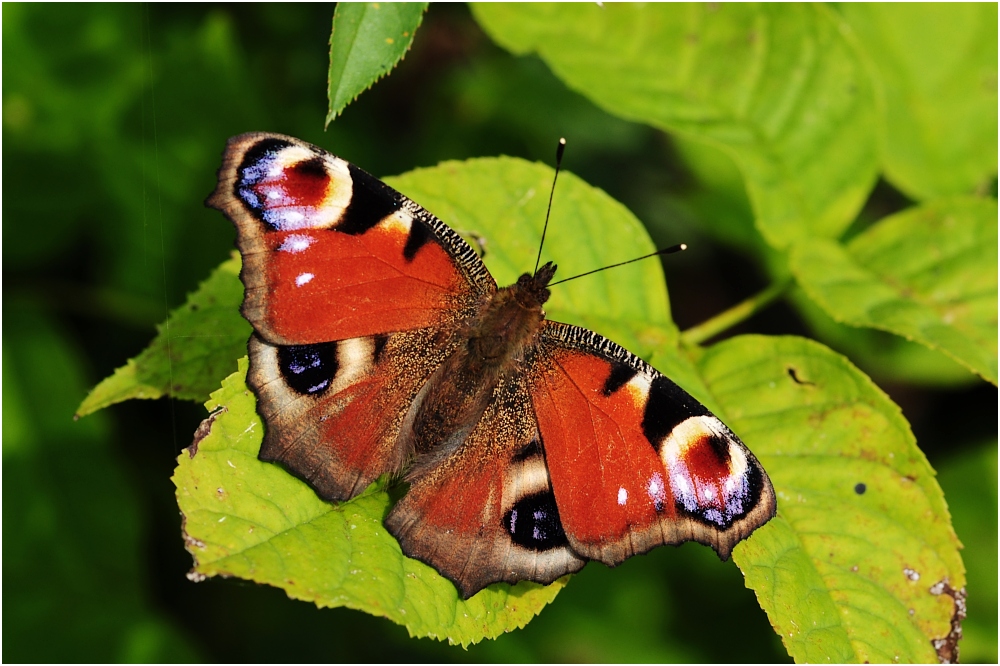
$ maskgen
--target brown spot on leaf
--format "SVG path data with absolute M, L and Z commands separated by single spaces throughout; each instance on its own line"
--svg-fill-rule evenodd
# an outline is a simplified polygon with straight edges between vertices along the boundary
M 936 596 L 943 594 L 952 597 L 954 604 L 954 610 L 951 620 L 951 627 L 949 633 L 941 638 L 932 639 L 931 643 L 937 653 L 939 659 L 942 664 L 949 664 L 958 663 L 959 657 L 958 641 L 962 638 L 962 629 L 961 624 L 966 616 L 966 588 L 956 590 L 950 586 L 947 577 L 929 588 L 929 593 Z
M 794 382 L 800 385 L 804 385 L 815 386 L 816 383 L 802 379 L 798 375 L 797 371 L 794 367 L 790 366 L 786 369 L 788 374 Z
M 217 417 L 228 410 L 223 406 L 210 413 L 209 416 L 200 423 L 194 434 L 192 443 L 184 450 L 188 452 L 190 458 L 193 459 L 197 453 L 200 442 L 210 433 L 212 424 Z

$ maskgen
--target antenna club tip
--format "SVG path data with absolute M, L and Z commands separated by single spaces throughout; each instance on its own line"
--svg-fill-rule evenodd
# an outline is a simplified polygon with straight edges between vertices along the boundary
M 687 244 L 683 243 L 682 243 L 678 245 L 678 247 L 679 251 L 683 251 L 687 249 L 688 248 Z
M 567 145 L 566 144 L 566 139 L 564 138 L 560 138 L 559 140 L 559 144 L 563 146 Z

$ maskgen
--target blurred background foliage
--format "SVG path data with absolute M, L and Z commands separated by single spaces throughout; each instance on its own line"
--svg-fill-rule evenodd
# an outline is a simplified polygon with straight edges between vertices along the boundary
M 74 423 L 71 416 L 89 388 L 148 345 L 155 327 L 233 249 L 234 229 L 218 213 L 203 208 L 227 137 L 248 130 L 284 132 L 321 145 L 381 177 L 450 159 L 505 154 L 549 162 L 558 136 L 570 139 L 565 166 L 631 208 L 661 245 L 685 240 L 693 249 L 665 263 L 677 325 L 687 329 L 767 285 L 767 261 L 738 172 L 721 154 L 609 115 L 561 83 L 536 57 L 515 58 L 491 43 L 462 5 L 432 6 L 405 61 L 324 130 L 331 5 L 35 5 L 3 4 L 3 379 L 4 659 L 14 661 L 781 661 L 788 658 L 736 567 L 695 544 L 657 550 L 611 571 L 591 563 L 527 629 L 463 650 L 427 640 L 410 640 L 402 627 L 343 608 L 320 610 L 271 589 L 235 581 L 190 582 L 170 473 L 205 411 L 197 404 L 173 401 L 131 401 Z M 969 593 L 963 661 L 997 661 L 997 390 L 940 355 L 912 349 L 888 334 L 847 328 L 783 301 L 727 333 L 807 334 L 849 354 L 902 408 L 939 477 L 965 548 Z M 855 226 L 859 228 L 913 202 L 880 180 Z

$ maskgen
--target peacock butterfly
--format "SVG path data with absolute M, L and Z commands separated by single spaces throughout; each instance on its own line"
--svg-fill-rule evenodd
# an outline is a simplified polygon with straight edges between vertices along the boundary
M 369 174 L 313 145 L 278 134 L 250 133 L 231 138 L 225 150 L 217 187 L 206 204 L 220 210 L 236 225 L 245 291 L 242 313 L 255 329 L 248 343 L 250 364 L 247 379 L 266 427 L 259 459 L 281 463 L 328 501 L 350 500 L 383 474 L 403 474 L 410 487 L 384 519 L 406 555 L 424 561 L 453 582 L 465 599 L 494 582 L 529 580 L 547 584 L 595 559 L 611 566 L 659 545 L 697 540 L 727 559 L 734 545 L 776 514 L 776 499 L 769 478 L 753 454 L 717 417 L 658 371 L 613 342 L 589 330 L 545 319 L 543 308 L 557 267 L 550 262 L 501 289 L 471 247 L 441 220 Z

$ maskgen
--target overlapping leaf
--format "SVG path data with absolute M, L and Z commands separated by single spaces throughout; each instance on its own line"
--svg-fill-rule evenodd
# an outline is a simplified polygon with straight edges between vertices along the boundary
M 899 408 L 845 358 L 810 340 L 787 337 L 741 336 L 707 349 L 697 366 L 727 421 L 759 458 L 776 486 L 779 515 L 734 551 L 734 556 L 793 659 L 808 662 L 928 662 L 938 660 L 930 640 L 948 635 L 954 607 L 951 597 L 930 592 L 933 585 L 944 579 L 957 588 L 964 586 L 964 570 L 942 493 Z
M 378 3 L 338 3 L 334 15 L 330 46 L 330 64 L 328 88 L 329 109 L 326 120 L 327 125 L 342 112 L 345 107 L 379 79 L 387 74 L 404 56 L 411 46 L 415 33 L 421 22 L 428 3 L 382 2 Z
M 997 5 L 993 3 L 845 3 L 839 9 L 858 36 L 858 45 L 868 55 L 884 102 L 880 110 L 879 137 L 883 170 L 891 183 L 918 200 L 969 193 L 984 186 L 997 172 Z
M 761 233 L 770 244 L 781 249 L 805 235 L 837 237 L 855 217 L 874 182 L 876 171 L 873 94 L 867 73 L 844 35 L 840 17 L 824 7 L 797 5 L 596 5 L 568 4 L 473 4 L 474 16 L 495 41 L 517 54 L 537 52 L 565 83 L 613 114 L 706 141 L 725 149 L 742 169 Z
M 940 201 L 906 211 L 885 219 L 853 239 L 847 246 L 816 238 L 796 245 L 791 256 L 791 268 L 806 292 L 836 320 L 848 324 L 882 329 L 938 349 L 993 383 L 997 384 L 997 201 L 968 198 Z
M 191 294 L 184 305 L 171 313 L 166 322 L 158 327 L 158 335 L 148 347 L 91 390 L 77 411 L 77 418 L 114 404 L 132 398 L 153 399 L 168 395 L 176 398 L 203 401 L 235 367 L 235 360 L 246 353 L 246 343 L 252 328 L 238 313 L 243 291 L 238 276 L 241 263 L 237 255 L 219 266 L 197 291 Z

